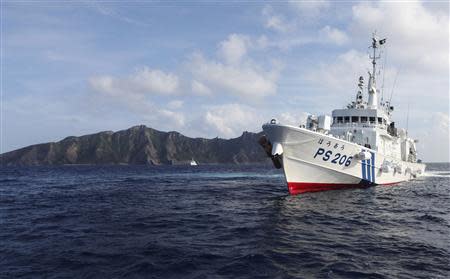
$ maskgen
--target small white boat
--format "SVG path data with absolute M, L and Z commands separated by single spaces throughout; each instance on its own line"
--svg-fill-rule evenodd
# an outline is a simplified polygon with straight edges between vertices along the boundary
M 190 163 L 190 166 L 198 166 L 198 164 L 193 158 Z

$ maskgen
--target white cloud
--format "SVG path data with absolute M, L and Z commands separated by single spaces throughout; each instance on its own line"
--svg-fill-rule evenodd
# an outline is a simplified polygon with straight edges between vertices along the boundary
M 324 41 L 333 43 L 337 45 L 341 45 L 345 44 L 349 41 L 348 37 L 346 33 L 336 28 L 331 27 L 327 25 L 319 31 L 319 37 L 321 37 Z
M 379 35 L 387 38 L 387 44 L 389 48 L 390 59 L 403 63 L 405 69 L 410 70 L 420 69 L 419 72 L 432 71 L 435 73 L 445 73 L 448 77 L 449 45 L 449 22 L 448 13 L 444 13 L 427 9 L 420 1 L 409 1 L 407 2 L 364 2 L 356 4 L 352 9 L 352 21 L 350 24 L 350 30 L 356 35 L 368 37 L 376 28 Z
M 230 34 L 228 38 L 220 43 L 218 53 L 220 57 L 224 59 L 225 63 L 233 65 L 236 65 L 240 63 L 243 57 L 247 54 L 247 50 L 250 45 L 250 39 L 246 36 L 239 34 Z
M 347 43 L 349 39 L 345 31 L 327 25 L 321 29 L 313 30 L 316 28 L 304 28 L 315 20 L 315 26 L 321 23 L 316 14 L 321 12 L 325 9 L 329 7 L 328 1 L 306 2 L 291 1 L 290 4 L 295 7 L 296 16 L 290 17 L 280 14 L 276 14 L 271 6 L 267 5 L 262 10 L 262 14 L 265 28 L 274 30 L 279 32 L 275 38 L 269 38 L 263 34 L 257 42 L 260 47 L 263 44 L 264 48 L 271 47 L 275 47 L 285 51 L 296 47 L 300 47 L 304 45 L 313 43 L 318 44 L 330 44 L 343 45 Z
M 291 4 L 289 5 L 293 6 L 302 17 L 313 18 L 317 17 L 322 11 L 330 7 L 330 2 L 325 0 L 308 1 L 304 1 L 292 0 L 288 2 Z
M 227 104 L 208 106 L 202 108 L 201 116 L 190 123 L 191 128 L 200 133 L 206 137 L 213 137 L 218 136 L 224 138 L 233 138 L 241 135 L 243 131 L 258 132 L 262 130 L 262 125 L 274 117 L 281 123 L 296 126 L 306 123 L 306 119 L 309 114 L 298 110 L 293 111 L 289 111 L 276 112 L 272 106 L 265 108 L 255 106 L 232 103 Z
M 155 115 L 149 117 L 147 118 L 153 122 L 157 122 L 163 119 L 166 119 L 171 121 L 170 126 L 165 123 L 163 123 L 167 125 L 155 124 L 163 127 L 166 129 L 171 130 L 175 128 L 181 128 L 184 126 L 185 122 L 185 118 L 183 113 L 177 112 L 172 111 L 167 109 L 157 109 Z
M 278 121 L 279 119 L 280 123 L 294 126 L 306 125 L 306 120 L 309 114 L 311 113 L 303 112 L 290 112 L 286 111 L 288 112 L 282 112 L 278 117 Z
M 201 96 L 209 96 L 212 94 L 211 89 L 202 83 L 196 80 L 193 80 L 191 83 L 191 89 L 194 94 Z
M 303 35 L 290 35 L 290 36 L 273 39 L 262 38 L 261 43 L 264 43 L 265 47 L 272 47 L 277 48 L 281 50 L 286 51 L 294 48 L 303 46 L 312 43 L 316 43 L 320 42 L 319 39 L 313 36 Z
M 171 109 L 177 109 L 181 108 L 184 104 L 185 103 L 181 100 L 173 100 L 168 103 L 168 108 Z
M 265 6 L 262 11 L 262 14 L 264 18 L 264 25 L 267 29 L 271 29 L 280 32 L 285 32 L 292 31 L 295 27 L 293 23 L 288 23 L 285 18 L 281 15 L 277 14 L 275 14 L 272 7 L 270 6 Z
M 107 16 L 127 23 L 132 24 L 143 26 L 151 26 L 151 25 L 145 22 L 138 20 L 135 19 L 135 18 L 124 15 L 124 9 L 122 9 L 118 10 L 113 8 L 112 5 L 104 5 L 103 3 L 95 1 L 90 1 L 92 2 L 87 2 L 86 4 L 90 5 L 99 13 L 104 16 Z
M 260 37 L 256 39 L 255 44 L 256 48 L 262 49 L 266 49 L 269 45 L 269 40 L 266 35 L 261 35 Z
M 138 70 L 132 75 L 125 77 L 99 76 L 93 77 L 88 80 L 93 93 L 91 97 L 92 103 L 100 103 L 104 106 L 117 107 L 118 110 L 127 110 L 128 112 L 138 116 L 145 121 L 151 126 L 162 129 L 169 129 L 180 128 L 184 125 L 185 121 L 183 113 L 172 110 L 179 109 L 184 103 L 179 100 L 175 100 L 168 103 L 168 108 L 162 108 L 154 103 L 149 97 L 155 94 L 164 95 L 172 95 L 177 93 L 179 82 L 178 76 L 158 70 L 150 69 L 145 67 Z
M 279 16 L 270 16 L 267 20 L 265 26 L 267 28 L 277 30 L 275 31 L 285 32 L 288 30 L 288 26 L 287 25 L 284 21 L 284 19 Z
M 109 94 L 110 95 L 114 95 L 116 94 L 116 90 L 114 89 L 113 82 L 113 78 L 109 76 L 95 76 L 97 77 L 93 77 L 88 80 L 90 87 L 95 91 Z
M 385 59 L 387 55 L 387 64 L 383 74 L 378 77 L 378 88 L 380 89 L 385 78 L 385 92 L 389 94 L 392 92 L 397 73 L 399 73 L 395 88 L 395 95 L 394 99 L 397 106 L 402 105 L 406 107 L 406 100 L 414 97 L 417 102 L 421 102 L 428 107 L 433 107 L 443 111 L 448 103 L 449 77 L 449 55 L 448 14 L 426 8 L 423 4 L 417 1 L 411 1 L 406 3 L 392 2 L 368 2 L 356 3 L 352 8 L 346 32 L 348 40 L 370 44 L 370 37 L 376 27 L 380 38 L 387 37 L 386 47 L 382 49 L 383 59 L 378 61 L 378 69 L 382 69 Z M 305 73 L 304 78 L 316 88 L 322 88 L 317 100 L 333 91 L 331 98 L 337 94 L 339 95 L 355 88 L 356 80 L 359 75 L 363 75 L 367 79 L 367 72 L 371 67 L 367 53 L 353 50 L 349 50 L 337 56 L 337 60 L 320 61 Z M 328 32 L 335 28 L 330 26 L 320 32 L 332 34 L 337 32 Z M 338 43 L 340 36 L 334 36 Z
M 259 131 L 263 120 L 257 110 L 249 106 L 238 104 L 226 104 L 224 105 L 212 106 L 207 109 L 202 119 L 202 123 L 208 130 L 210 134 L 217 133 L 218 136 L 227 138 L 236 137 L 242 134 L 242 132 L 246 130 L 255 131 Z
M 106 75 L 104 76 L 96 76 L 89 79 L 89 84 L 92 89 L 97 92 L 113 96 L 124 95 L 139 97 L 146 94 L 157 94 L 168 95 L 177 93 L 179 82 L 178 76 L 171 73 L 166 73 L 157 69 L 151 69 L 147 67 L 143 67 L 135 72 L 134 74 L 127 77 L 114 77 Z
M 238 65 L 231 65 L 211 60 L 207 60 L 200 53 L 192 56 L 190 63 L 190 67 L 195 79 L 211 88 L 217 88 L 223 92 L 232 94 L 246 98 L 260 98 L 275 94 L 277 90 L 277 83 L 280 67 L 276 65 L 271 71 L 266 71 L 259 65 L 255 64 L 248 60 Z
M 425 161 L 438 162 L 450 162 L 450 118 L 448 114 L 441 112 L 433 113 L 428 117 L 424 119 L 421 123 L 422 128 L 418 134 L 419 141 L 418 146 L 419 158 L 421 158 Z
M 128 80 L 131 86 L 134 86 L 137 90 L 141 90 L 145 92 L 152 92 L 164 94 L 171 94 L 175 93 L 178 88 L 179 82 L 178 77 L 171 73 L 165 73 L 160 70 L 152 70 L 146 67 L 140 70 L 133 76 Z
M 347 91 L 356 88 L 357 79 L 361 75 L 365 76 L 366 72 L 365 69 L 368 69 L 369 63 L 368 56 L 364 53 L 359 52 L 355 50 L 350 50 L 338 56 L 336 60 L 329 63 L 321 63 L 315 68 L 311 69 L 305 74 L 304 78 L 308 81 L 324 89 L 328 89 L 327 94 L 335 94 L 336 90 L 341 91 Z
M 197 52 L 191 55 L 186 64 L 186 67 L 191 75 L 191 89 L 192 93 L 202 96 L 207 96 L 212 94 L 212 92 L 226 96 L 236 96 L 246 100 L 256 101 L 270 95 L 276 94 L 277 88 L 277 83 L 282 67 L 278 60 L 265 56 L 256 62 L 252 58 L 253 55 L 259 55 L 267 50 L 266 38 L 264 35 L 254 39 L 242 34 L 230 34 L 226 39 L 218 44 L 217 55 L 215 59 L 206 58 L 201 52 Z

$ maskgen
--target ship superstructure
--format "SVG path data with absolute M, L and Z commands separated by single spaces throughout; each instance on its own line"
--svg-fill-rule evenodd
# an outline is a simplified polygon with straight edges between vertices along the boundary
M 392 116 L 394 108 L 389 102 L 379 98 L 379 92 L 377 88 L 376 73 L 377 61 L 380 57 L 378 49 L 386 43 L 386 39 L 379 40 L 374 33 L 372 40 L 371 51 L 372 72 L 368 72 L 368 82 L 366 86 L 363 76 L 359 77 L 355 100 L 348 104 L 346 108 L 333 110 L 331 117 L 327 115 L 316 116 L 312 115 L 308 116 L 305 126 L 296 127 L 279 123 L 274 119 L 262 126 L 266 136 L 260 139 L 260 143 L 274 162 L 275 167 L 284 169 L 290 193 L 294 194 L 312 191 L 318 191 L 360 186 L 367 186 L 381 184 L 393 184 L 412 179 L 424 173 L 426 167 L 417 159 L 416 140 L 408 137 L 407 130 L 396 128 Z M 363 91 L 367 89 L 368 97 L 365 101 Z

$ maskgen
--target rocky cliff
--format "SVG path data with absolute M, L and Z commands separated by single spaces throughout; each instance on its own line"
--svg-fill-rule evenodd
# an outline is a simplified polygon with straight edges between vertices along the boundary
M 125 130 L 114 132 L 103 132 L 77 137 L 68 137 L 58 142 L 45 143 L 26 147 L 0 155 L 0 165 L 20 166 L 39 165 L 88 164 L 151 164 L 155 165 L 166 164 L 188 164 L 193 157 L 200 164 L 223 163 L 232 163 L 236 164 L 249 163 L 261 163 L 269 160 L 257 142 L 261 134 L 245 132 L 239 137 L 227 140 L 216 138 L 212 139 L 196 138 L 189 138 L 177 132 L 163 132 L 144 126 L 136 126 Z

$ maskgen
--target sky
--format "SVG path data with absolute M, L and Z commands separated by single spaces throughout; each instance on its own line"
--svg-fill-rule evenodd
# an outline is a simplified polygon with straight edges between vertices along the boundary
M 388 38 L 379 65 L 383 70 L 377 81 L 386 100 L 391 98 L 396 126 L 408 127 L 409 135 L 418 139 L 419 157 L 426 161 L 449 161 L 450 130 L 449 109 L 449 5 L 447 1 L 334 2 L 330 1 L 239 1 L 1 1 L 1 153 L 33 144 L 60 140 L 68 136 L 76 136 L 109 130 L 116 131 L 142 124 L 163 131 L 178 131 L 190 137 L 229 138 L 240 136 L 243 131 L 259 132 L 262 124 L 275 117 L 283 123 L 296 125 L 303 123 L 308 114 L 330 114 L 333 109 L 344 107 L 355 98 L 358 78 L 362 75 L 366 78 L 371 65 L 367 54 L 373 31 L 381 38 Z

